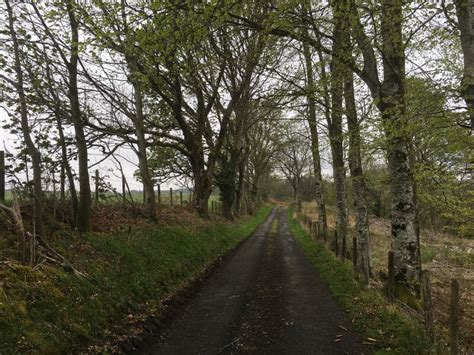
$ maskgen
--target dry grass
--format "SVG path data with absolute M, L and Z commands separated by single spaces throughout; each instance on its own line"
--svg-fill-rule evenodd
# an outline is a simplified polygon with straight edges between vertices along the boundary
M 421 248 L 423 269 L 431 271 L 431 278 L 435 323 L 444 342 L 448 339 L 448 321 L 451 279 L 455 278 L 459 280 L 461 288 L 461 342 L 465 352 L 470 353 L 474 352 L 474 240 L 456 237 L 450 235 L 429 230 L 421 230 Z M 377 288 L 383 288 L 383 283 L 379 276 L 387 273 L 388 252 L 390 248 L 390 221 L 382 218 L 371 217 L 370 222 L 372 261 L 374 279 L 371 285 Z M 317 218 L 316 205 L 312 202 L 303 205 L 303 213 L 315 219 Z M 336 217 L 335 210 L 328 207 L 328 225 L 334 228 Z M 349 217 L 349 224 L 353 227 L 355 223 L 355 216 L 351 213 Z M 354 234 L 354 227 L 350 231 Z

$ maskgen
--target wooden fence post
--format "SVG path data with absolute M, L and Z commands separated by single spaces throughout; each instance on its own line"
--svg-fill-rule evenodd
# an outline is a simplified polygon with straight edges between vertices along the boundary
M 56 218 L 57 202 L 56 197 L 57 191 L 56 184 L 55 171 L 53 168 L 52 172 L 52 176 L 53 192 L 53 220 L 57 219 Z
M 95 200 L 97 204 L 99 201 L 99 170 L 95 170 Z
M 125 176 L 126 175 L 122 174 L 122 198 L 124 205 L 126 202 L 126 181 Z
M 0 151 L 0 202 L 4 202 L 5 200 L 5 153 L 4 151 Z
M 430 275 L 429 271 L 425 270 L 421 274 L 421 285 L 423 304 L 423 308 L 425 324 L 426 331 L 429 338 L 433 340 L 434 336 L 433 312 L 432 305 L 431 287 L 430 280 Z
M 173 190 L 170 186 L 170 204 L 173 205 Z
M 388 251 L 388 272 L 387 291 L 387 295 L 389 300 L 393 301 L 395 297 L 395 272 L 394 267 L 395 255 L 393 250 Z
M 211 212 L 214 213 L 214 202 L 215 201 L 211 200 Z
M 347 235 L 345 235 L 342 239 L 341 244 L 342 244 L 341 247 L 341 255 L 340 255 L 342 259 L 344 259 L 346 258 L 346 254 L 347 250 L 345 249 L 347 249 L 346 244 Z M 345 233 L 347 234 L 347 232 Z
M 60 199 L 63 203 L 65 200 L 65 180 L 66 180 L 64 164 L 61 164 L 60 173 Z
M 183 204 L 183 195 L 181 190 L 180 192 L 180 201 L 181 207 Z
M 161 188 L 159 183 L 157 186 L 158 203 L 159 204 L 161 204 Z
M 357 269 L 357 260 L 358 256 L 357 251 L 357 237 L 354 236 L 353 239 L 353 254 L 352 252 L 353 260 L 353 267 L 356 272 Z
M 460 311 L 460 307 L 459 303 L 460 299 L 460 290 L 459 281 L 456 279 L 451 279 L 451 294 L 450 315 L 449 319 L 450 327 L 450 347 L 452 355 L 459 355 L 459 331 Z

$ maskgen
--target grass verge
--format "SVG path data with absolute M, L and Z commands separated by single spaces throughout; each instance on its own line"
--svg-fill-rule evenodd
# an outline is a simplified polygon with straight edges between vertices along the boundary
M 235 223 L 220 223 L 202 228 L 195 233 L 178 226 L 139 230 L 133 233 L 103 234 L 88 234 L 81 248 L 71 249 L 69 255 L 76 254 L 73 260 L 81 260 L 80 269 L 89 276 L 80 279 L 66 269 L 45 264 L 36 269 L 14 264 L 0 273 L 0 349 L 0 353 L 64 353 L 73 351 L 94 340 L 106 338 L 113 327 L 126 329 L 132 318 L 139 314 L 160 316 L 163 306 L 163 302 L 191 283 L 222 255 L 230 251 L 256 228 L 267 216 L 271 208 L 263 207 L 255 217 L 246 218 Z
M 342 262 L 320 242 L 314 241 L 293 216 L 293 212 L 289 208 L 290 229 L 323 279 L 327 284 L 332 294 L 346 311 L 353 322 L 356 329 L 361 336 L 362 340 L 371 351 L 376 354 L 390 353 L 395 354 L 421 354 L 430 352 L 432 345 L 426 336 L 422 326 L 418 321 L 409 318 L 400 312 L 394 304 L 389 303 L 381 293 L 376 290 L 366 288 L 354 278 L 354 274 L 351 266 Z

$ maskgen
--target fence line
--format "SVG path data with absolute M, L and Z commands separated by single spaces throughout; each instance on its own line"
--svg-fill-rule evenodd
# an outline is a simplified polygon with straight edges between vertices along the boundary
M 457 355 L 460 353 L 459 347 L 460 327 L 461 312 L 460 307 L 460 285 L 458 279 L 452 279 L 451 282 L 449 322 L 450 354 Z M 421 274 L 421 299 L 425 330 L 430 339 L 436 340 L 431 289 L 430 272 L 425 270 Z M 396 297 L 395 282 L 395 254 L 393 250 L 388 251 L 388 274 L 386 286 L 386 295 L 389 301 L 395 301 Z M 297 218 L 315 239 L 321 239 L 322 235 L 320 226 L 316 221 L 312 221 L 307 215 L 297 214 Z M 356 277 L 359 271 L 357 268 L 357 238 L 353 237 L 353 247 L 352 262 Z M 332 248 L 337 258 L 339 252 L 338 247 L 337 232 L 334 230 L 334 239 L 329 247 Z M 328 247 L 327 243 L 324 244 Z

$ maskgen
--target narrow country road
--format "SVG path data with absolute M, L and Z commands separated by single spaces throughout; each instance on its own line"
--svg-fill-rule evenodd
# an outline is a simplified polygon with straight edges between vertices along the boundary
M 247 353 L 270 354 L 361 354 L 362 350 L 351 324 L 332 297 L 327 287 L 320 279 L 317 273 L 289 231 L 286 209 L 273 210 L 267 219 L 259 228 L 208 281 L 201 291 L 182 314 L 175 319 L 164 333 L 157 335 L 153 345 L 141 352 L 145 354 L 230 354 Z

